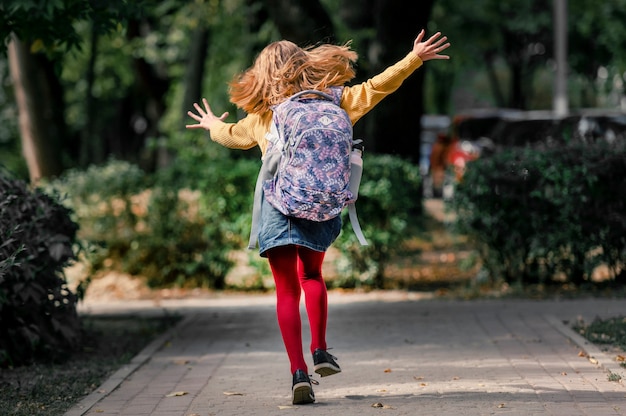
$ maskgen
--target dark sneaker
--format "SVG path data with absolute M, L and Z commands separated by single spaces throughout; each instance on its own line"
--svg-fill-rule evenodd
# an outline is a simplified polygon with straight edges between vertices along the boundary
M 322 377 L 329 376 L 341 372 L 341 368 L 339 366 L 335 361 L 337 358 L 330 354 L 326 351 L 320 349 L 316 349 L 313 355 L 314 367 L 315 372 L 318 373 Z
M 292 400 L 292 404 L 307 404 L 315 402 L 315 398 L 310 379 L 308 375 L 302 370 L 297 370 L 293 375 Z

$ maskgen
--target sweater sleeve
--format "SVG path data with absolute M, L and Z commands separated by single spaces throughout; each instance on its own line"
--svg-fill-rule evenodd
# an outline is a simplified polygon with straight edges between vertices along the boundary
M 421 59 L 411 52 L 404 58 L 381 73 L 361 84 L 344 88 L 341 101 L 341 105 L 346 111 L 354 124 L 385 97 L 398 89 L 404 80 L 423 64 Z M 271 124 L 272 112 L 270 111 L 264 114 L 250 114 L 235 123 L 217 122 L 210 132 L 210 136 L 212 140 L 228 148 L 246 150 L 258 145 L 264 156 L 267 146 L 266 135 Z
M 216 125 L 210 130 L 210 136 L 212 140 L 228 148 L 245 150 L 250 149 L 257 145 L 260 147 L 262 153 L 264 154 L 267 145 L 267 141 L 264 136 L 269 130 L 269 126 L 271 119 L 271 112 L 263 115 L 251 114 L 235 123 L 216 122 Z
M 407 78 L 418 68 L 422 65 L 422 60 L 412 52 L 411 52 L 397 63 L 389 67 L 381 73 L 361 84 L 344 88 L 342 98 L 341 105 L 347 112 L 353 124 L 354 124 L 363 116 L 379 103 L 383 98 L 397 90 L 406 78 Z

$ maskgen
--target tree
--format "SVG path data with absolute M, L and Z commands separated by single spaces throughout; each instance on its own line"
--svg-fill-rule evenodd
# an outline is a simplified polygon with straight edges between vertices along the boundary
M 360 43 L 359 51 L 361 56 L 358 69 L 358 80 L 364 80 L 380 72 L 403 57 L 410 51 L 413 41 L 421 29 L 426 29 L 430 16 L 434 0 L 429 1 L 409 2 L 402 0 L 344 0 L 341 4 L 340 16 L 344 19 L 348 30 L 367 35 Z M 356 126 L 355 133 L 366 138 L 369 150 L 377 152 L 397 155 L 414 162 L 419 160 L 419 140 L 421 128 L 419 121 L 423 112 L 423 91 L 426 66 L 424 66 L 405 81 L 398 91 L 389 96 Z
M 570 19 L 570 43 L 569 65 L 572 71 L 586 79 L 588 88 L 592 93 L 580 98 L 587 105 L 593 106 L 597 104 L 598 86 L 603 84 L 597 82 L 599 72 L 602 68 L 607 77 L 603 80 L 612 88 L 614 84 L 619 87 L 621 97 L 626 96 L 626 28 L 623 23 L 626 19 L 626 0 L 613 0 L 603 1 L 601 5 L 591 0 L 568 0 L 569 15 L 577 17 Z
M 498 107 L 509 107 L 525 109 L 528 105 L 528 100 L 532 93 L 532 78 L 537 68 L 544 67 L 551 56 L 552 42 L 552 3 L 535 0 L 513 0 L 505 2 L 494 0 L 477 0 L 471 3 L 446 0 L 439 0 L 436 6 L 435 14 L 441 17 L 439 26 L 454 39 L 460 39 L 454 51 L 458 78 L 465 77 L 472 72 L 484 71 L 491 87 L 492 97 L 491 101 Z M 503 62 L 506 66 L 510 76 L 504 77 L 498 73 L 498 66 Z
M 58 67 L 63 53 L 79 46 L 80 37 L 74 26 L 75 22 L 82 19 L 91 19 L 98 24 L 97 30 L 108 31 L 130 11 L 140 6 L 141 1 L 131 5 L 125 0 L 116 0 L 103 5 L 85 0 L 69 0 L 65 1 L 43 0 L 5 1 L 0 2 L 0 10 L 3 16 L 0 25 L 0 51 L 4 52 L 7 43 L 15 96 L 19 107 L 20 129 L 23 153 L 27 163 L 31 181 L 36 181 L 43 177 L 58 175 L 62 168 L 61 151 L 63 140 L 67 140 L 64 117 L 63 91 L 57 75 Z
M 362 38 L 358 44 L 362 56 L 358 69 L 358 80 L 364 80 L 380 72 L 406 55 L 410 50 L 413 40 L 421 28 L 426 28 L 433 1 L 408 2 L 401 0 L 343 0 L 337 9 L 330 9 L 338 12 L 339 19 L 343 19 L 348 31 L 374 33 L 374 36 Z M 419 120 L 423 111 L 422 92 L 424 74 L 423 69 L 408 79 L 400 89 L 385 100 L 385 104 L 377 107 L 362 121 L 356 127 L 356 134 L 367 138 L 369 149 L 376 152 L 400 155 L 416 162 L 419 158 L 419 147 L 420 123 L 410 123 L 410 120 Z M 289 39 L 300 44 L 313 44 L 321 40 L 330 41 L 336 38 L 329 14 L 319 1 L 295 2 L 275 0 L 265 0 L 265 4 L 282 37 Z
M 315 44 L 321 41 L 332 43 L 335 38 L 334 26 L 329 15 L 321 3 L 317 0 L 312 0 L 297 2 L 290 0 L 264 0 L 264 4 L 268 11 L 270 17 L 278 28 L 282 38 L 289 40 L 301 46 L 306 46 Z
M 470 3 L 450 0 L 438 0 L 433 11 L 438 26 L 453 39 L 461 39 L 462 44 L 453 42 L 454 59 L 449 62 L 454 67 L 458 85 L 467 86 L 467 80 L 477 73 L 485 74 L 491 89 L 491 96 L 487 98 L 493 105 L 501 107 L 531 108 L 534 78 L 539 69 L 550 73 L 553 57 L 553 2 L 514 0 L 505 2 L 494 0 L 476 0 Z M 600 3 L 589 0 L 568 0 L 568 62 L 570 75 L 570 89 L 574 82 L 586 81 L 587 87 L 583 91 L 592 91 L 576 101 L 587 106 L 596 106 L 598 69 L 604 68 L 608 74 L 607 84 L 613 84 L 615 76 L 618 85 L 624 86 L 623 74 L 626 69 L 626 30 L 623 24 L 626 7 L 626 0 L 607 0 Z
M 58 86 L 54 77 L 49 77 L 52 63 L 43 56 L 35 56 L 30 51 L 29 46 L 15 37 L 10 40 L 9 48 L 10 70 L 15 87 L 15 96 L 19 112 L 19 127 L 21 132 L 23 153 L 27 163 L 31 181 L 35 182 L 42 178 L 56 175 L 61 172 L 61 163 L 58 142 L 60 137 L 59 132 L 64 126 L 58 104 L 58 95 L 53 92 Z

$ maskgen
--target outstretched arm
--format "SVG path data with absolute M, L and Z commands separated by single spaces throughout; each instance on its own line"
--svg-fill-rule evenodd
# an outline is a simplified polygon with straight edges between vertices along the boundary
M 437 33 L 424 41 L 426 31 L 422 30 L 414 41 L 412 51 L 408 52 L 406 57 L 364 83 L 344 88 L 341 105 L 348 113 L 353 124 L 380 102 L 383 98 L 397 90 L 405 79 L 409 77 L 424 61 L 436 59 L 450 59 L 447 55 L 439 54 L 451 45 L 447 42 L 447 37 Z
M 198 104 L 194 102 L 194 106 L 197 112 L 197 115 L 191 111 L 186 112 L 190 117 L 198 122 L 198 124 L 190 124 L 186 125 L 186 128 L 191 129 L 203 128 L 204 129 L 210 131 L 217 121 L 222 122 L 228 117 L 229 113 L 227 112 L 223 113 L 220 117 L 214 115 L 206 99 L 202 99 L 204 109 Z
M 415 40 L 413 47 L 413 51 L 423 62 L 435 59 L 449 59 L 449 56 L 439 54 L 450 46 L 446 36 L 442 36 L 441 32 L 436 33 L 426 40 L 422 41 L 426 32 L 422 29 Z

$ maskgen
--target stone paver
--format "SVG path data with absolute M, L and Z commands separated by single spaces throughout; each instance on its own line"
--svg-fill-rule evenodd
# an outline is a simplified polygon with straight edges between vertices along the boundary
M 231 296 L 163 302 L 157 306 L 149 302 L 85 306 L 82 313 L 181 313 L 186 317 L 178 326 L 148 346 L 139 356 L 65 415 L 155 415 L 159 416 L 224 415 L 438 415 L 626 415 L 626 387 L 620 382 L 609 381 L 609 371 L 626 377 L 626 370 L 613 361 L 614 357 L 587 343 L 562 322 L 599 317 L 626 315 L 626 301 L 599 299 L 548 301 L 510 300 L 453 301 L 422 299 L 417 295 L 393 292 L 362 295 L 331 294 L 328 340 L 344 372 L 331 377 L 319 378 L 320 386 L 314 386 L 317 401 L 314 405 L 292 406 L 290 400 L 291 375 L 274 315 L 274 296 Z M 305 349 L 309 338 L 304 318 Z

